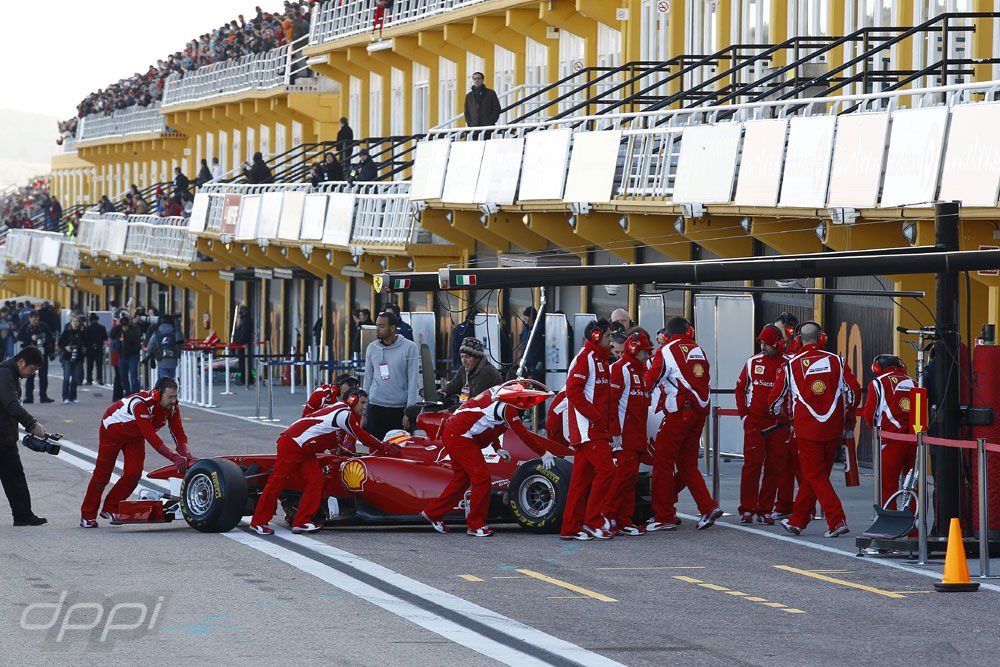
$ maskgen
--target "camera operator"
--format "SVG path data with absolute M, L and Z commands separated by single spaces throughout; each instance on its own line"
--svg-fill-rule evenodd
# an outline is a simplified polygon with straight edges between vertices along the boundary
M 108 331 L 100 322 L 97 313 L 91 313 L 89 317 L 89 323 L 85 330 L 84 336 L 86 348 L 86 385 L 92 385 L 96 366 L 97 384 L 104 385 L 104 344 L 108 339 Z
M 36 346 L 42 354 L 42 360 L 38 369 L 40 403 L 47 403 L 54 402 L 47 394 L 48 384 L 48 363 L 50 356 L 54 358 L 55 350 L 54 334 L 46 324 L 40 321 L 39 312 L 33 309 L 29 314 L 27 323 L 22 327 L 18 337 L 23 346 Z M 33 403 L 35 373 L 26 376 L 25 392 L 26 396 L 23 402 L 27 404 Z
M 118 324 L 113 327 L 109 335 L 111 339 L 118 342 L 118 371 L 124 396 L 139 392 L 138 368 L 141 349 L 141 332 L 137 327 L 132 325 L 131 319 L 123 315 L 119 319 Z
M 84 360 L 86 349 L 85 329 L 79 313 L 73 312 L 68 323 L 60 335 L 58 343 L 61 353 L 61 359 L 63 371 L 63 378 L 62 393 L 63 403 L 78 403 L 77 394 L 77 387 L 82 383 L 83 377 Z
M 0 364 L 0 479 L 11 508 L 15 526 L 37 526 L 47 523 L 46 519 L 36 516 L 32 511 L 29 491 L 17 448 L 18 434 L 18 424 L 23 425 L 28 432 L 43 439 L 46 435 L 44 427 L 22 407 L 20 379 L 33 377 L 36 371 L 44 365 L 45 357 L 37 347 L 29 345 L 23 348 L 13 357 Z

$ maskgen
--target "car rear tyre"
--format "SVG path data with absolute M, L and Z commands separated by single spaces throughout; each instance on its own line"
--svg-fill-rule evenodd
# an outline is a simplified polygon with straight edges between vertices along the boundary
M 532 532 L 543 533 L 554 533 L 560 530 L 573 464 L 558 458 L 551 469 L 545 470 L 540 458 L 522 463 L 512 476 L 509 488 L 509 502 L 513 515 L 522 527 Z
M 209 458 L 197 461 L 187 472 L 182 482 L 180 494 L 180 506 L 185 521 L 198 531 L 212 533 L 227 532 L 239 524 L 247 505 L 247 483 L 242 469 L 234 463 L 226 459 Z

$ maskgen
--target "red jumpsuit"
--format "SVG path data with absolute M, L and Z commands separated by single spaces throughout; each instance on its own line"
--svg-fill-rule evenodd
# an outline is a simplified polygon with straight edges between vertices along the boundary
M 911 419 L 909 392 L 916 384 L 902 369 L 893 368 L 872 380 L 870 385 L 862 415 L 870 427 L 893 433 L 911 433 Z M 908 443 L 898 442 L 886 442 L 881 444 L 881 492 L 883 505 L 888 501 L 889 497 L 899 489 L 900 476 L 915 465 L 916 448 Z
M 786 464 L 780 476 L 779 480 L 775 505 L 775 511 L 781 514 L 790 515 L 793 510 L 796 482 L 801 486 L 802 480 L 801 468 L 799 464 L 797 443 L 795 438 L 794 425 L 790 424 L 788 430 L 788 449 L 786 459 Z M 783 357 L 786 362 L 801 351 L 801 345 L 796 337 L 788 341 Z M 787 403 L 784 410 L 786 417 L 789 411 Z
M 779 428 L 762 438 L 760 431 L 779 422 L 779 418 L 770 413 L 769 394 L 786 361 L 780 353 L 770 356 L 760 353 L 749 358 L 740 373 L 736 386 L 736 404 L 739 415 L 743 420 L 744 436 L 744 460 L 741 479 L 739 514 L 754 513 L 761 517 L 769 516 L 773 510 L 778 485 L 788 461 L 789 428 Z M 763 481 L 760 475 L 763 467 Z
M 687 486 L 695 500 L 700 514 L 707 514 L 717 507 L 698 468 L 699 442 L 709 409 L 710 367 L 703 350 L 689 337 L 675 334 L 658 352 L 647 374 L 647 385 L 659 388 L 657 404 L 653 408 L 654 413 L 663 415 L 654 440 L 652 491 L 652 502 L 655 522 L 672 523 L 675 519 L 678 487 Z M 675 486 L 675 466 L 678 485 Z
M 160 404 L 158 395 L 151 391 L 140 391 L 116 402 L 107 409 L 103 416 L 99 433 L 99 449 L 96 464 L 81 507 L 81 518 L 89 520 L 96 519 L 103 491 L 110 480 L 119 452 L 123 453 L 123 474 L 106 496 L 102 511 L 113 514 L 118 512 L 119 503 L 128 498 L 138 485 L 143 471 L 146 440 L 159 453 L 175 463 L 178 456 L 189 460 L 193 458 L 188 448 L 186 435 L 183 428 L 179 407 L 175 405 L 168 410 Z M 168 423 L 170 432 L 176 444 L 176 452 L 170 449 L 157 434 L 158 430 Z
M 852 372 L 838 355 L 822 350 L 815 344 L 809 344 L 789 360 L 769 396 L 772 414 L 778 414 L 790 400 L 802 477 L 789 523 L 802 530 L 808 524 L 818 498 L 831 530 L 847 521 L 839 499 L 829 478 L 840 446 L 845 428 L 853 425 L 854 415 L 860 396 L 860 389 Z
M 305 417 L 317 411 L 333 404 L 337 402 L 339 391 L 338 385 L 324 384 L 318 386 L 311 394 L 303 408 L 302 417 Z
M 621 436 L 621 449 L 615 453 L 617 463 L 615 477 L 609 497 L 607 512 L 609 518 L 616 521 L 619 527 L 634 525 L 633 518 L 641 452 L 648 451 L 648 438 L 646 432 L 646 420 L 649 407 L 649 394 L 645 381 L 646 365 L 627 352 L 611 366 L 611 406 L 615 412 L 611 432 Z
M 605 505 L 614 479 L 615 469 L 611 451 L 610 384 L 609 351 L 587 339 L 583 347 L 574 358 L 569 369 L 566 387 L 567 405 L 565 417 L 565 435 L 574 453 L 573 469 L 560 534 L 565 537 L 575 536 L 585 527 L 598 531 L 606 526 Z
M 266 525 L 274 516 L 279 496 L 290 484 L 297 474 L 304 483 L 301 500 L 292 527 L 301 527 L 312 521 L 320 506 L 324 478 L 316 455 L 328 449 L 335 449 L 341 445 L 345 437 L 351 437 L 360 441 L 372 451 L 383 449 L 383 443 L 369 434 L 360 426 L 360 418 L 346 403 L 338 402 L 308 416 L 299 419 L 279 434 L 277 442 L 277 456 L 270 476 L 257 504 L 251 525 Z
M 525 427 L 519 416 L 519 411 L 513 406 L 498 400 L 499 387 L 494 387 L 468 400 L 444 422 L 442 441 L 452 461 L 453 477 L 439 496 L 428 503 L 422 511 L 433 521 L 442 521 L 446 513 L 452 510 L 463 497 L 467 489 L 471 489 L 467 521 L 468 530 L 475 531 L 486 526 L 490 496 L 491 478 L 481 450 L 494 442 L 509 428 L 519 435 L 524 443 L 541 455 L 546 450 L 536 448 L 533 442 L 535 435 Z
M 557 393 L 551 401 L 546 420 L 546 436 L 550 439 L 564 445 L 568 446 L 569 444 L 565 436 L 565 427 L 564 422 L 567 406 L 568 406 L 565 389 Z

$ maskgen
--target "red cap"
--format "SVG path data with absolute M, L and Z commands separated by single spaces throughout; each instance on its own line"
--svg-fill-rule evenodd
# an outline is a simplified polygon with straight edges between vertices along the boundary
M 772 325 L 769 325 L 764 327 L 758 336 L 759 341 L 772 347 L 776 347 L 781 338 L 778 329 Z

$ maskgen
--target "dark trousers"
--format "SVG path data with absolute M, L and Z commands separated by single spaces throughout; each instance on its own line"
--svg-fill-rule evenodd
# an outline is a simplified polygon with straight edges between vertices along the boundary
M 0 480 L 12 511 L 14 521 L 28 520 L 33 516 L 29 491 L 24 472 L 15 440 L 15 441 L 0 444 Z
M 236 374 L 240 382 L 253 382 L 253 376 L 252 370 L 253 364 L 253 352 L 248 343 L 247 347 L 236 348 L 237 358 L 237 363 Z
M 48 386 L 48 379 L 49 361 L 48 356 L 43 353 L 43 363 L 36 375 L 38 379 L 39 387 L 39 395 L 42 400 L 48 398 L 47 390 Z M 35 383 L 35 377 L 30 377 L 26 380 L 25 387 L 25 400 L 33 400 L 34 387 Z
M 396 429 L 402 429 L 402 424 L 405 408 L 403 407 L 389 407 L 381 406 L 369 403 L 367 409 L 367 418 L 365 429 L 375 438 L 382 440 L 388 431 Z
M 62 361 L 63 372 L 62 396 L 63 400 L 77 400 L 77 387 L 82 383 L 83 375 L 83 360 L 78 358 L 76 361 L 66 360 Z
M 86 384 L 90 384 L 93 382 L 95 366 L 96 368 L 96 376 L 98 384 L 104 384 L 104 349 L 88 350 L 86 356 Z

